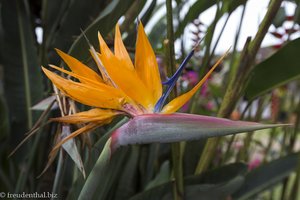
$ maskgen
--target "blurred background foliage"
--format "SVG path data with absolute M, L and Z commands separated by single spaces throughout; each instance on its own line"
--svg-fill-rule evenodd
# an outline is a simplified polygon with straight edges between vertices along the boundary
M 130 54 L 135 52 L 136 24 L 138 18 L 146 26 L 159 9 L 166 6 L 164 1 L 124 0 L 0 0 L 0 141 L 0 192 L 50 192 L 57 193 L 61 199 L 77 199 L 84 184 L 82 166 L 88 175 L 97 159 L 109 134 L 127 119 L 117 119 L 109 125 L 100 128 L 74 142 L 74 147 L 64 147 L 56 158 L 50 156 L 51 166 L 38 178 L 48 162 L 48 155 L 53 145 L 64 131 L 71 131 L 54 123 L 47 123 L 48 118 L 59 116 L 60 112 L 54 100 L 52 86 L 42 73 L 40 66 L 51 63 L 63 65 L 53 49 L 57 48 L 69 53 L 94 68 L 83 33 L 84 32 L 92 44 L 97 47 L 97 31 L 101 32 L 110 47 L 113 47 L 113 31 L 115 25 L 119 20 L 125 44 Z M 205 140 L 182 143 L 181 151 L 183 161 L 184 189 L 186 199 L 300 199 L 300 163 L 299 144 L 300 104 L 300 40 L 292 36 L 299 34 L 299 1 L 291 1 L 296 7 L 293 15 L 287 15 L 282 0 L 271 0 L 268 9 L 255 36 L 246 40 L 244 49 L 238 51 L 237 46 L 244 15 L 242 13 L 230 54 L 197 95 L 181 110 L 184 112 L 223 117 L 239 120 L 261 121 L 268 123 L 292 123 L 294 128 L 279 128 Z M 174 183 L 170 150 L 170 145 L 151 144 L 136 146 L 124 147 L 112 157 L 110 167 L 101 173 L 101 181 L 94 199 L 172 199 L 172 187 Z M 178 94 L 192 87 L 214 63 L 219 39 L 213 41 L 213 37 L 220 38 L 232 13 L 240 6 L 245 11 L 248 0 L 228 0 L 194 1 L 183 16 L 182 11 L 190 1 L 176 0 L 173 4 L 174 35 L 177 42 L 176 51 L 176 65 L 180 64 L 190 50 L 185 46 L 187 42 L 195 44 L 206 35 L 177 85 Z M 166 67 L 168 63 L 166 57 L 167 15 L 163 14 L 148 34 L 157 56 L 162 76 L 166 78 Z M 211 24 L 203 24 L 198 17 L 213 5 L 217 8 Z M 280 40 L 279 44 L 273 46 L 261 48 L 261 42 L 267 33 Z M 34 135 L 14 155 L 8 158 L 13 149 L 26 137 L 25 133 Z M 81 105 L 70 102 L 64 112 L 75 108 L 79 110 L 86 109 Z M 221 32 L 216 32 L 216 25 L 222 18 L 226 18 Z M 189 30 L 191 38 L 183 37 Z M 90 144 L 83 147 L 83 142 Z M 73 130 L 77 127 L 68 127 Z

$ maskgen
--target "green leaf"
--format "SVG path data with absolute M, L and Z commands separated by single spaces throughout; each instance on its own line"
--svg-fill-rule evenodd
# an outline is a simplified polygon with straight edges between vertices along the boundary
M 255 195 L 264 190 L 269 189 L 275 185 L 279 183 L 285 178 L 289 176 L 295 169 L 297 165 L 299 158 L 299 153 L 295 153 L 284 157 L 280 158 L 269 163 L 261 166 L 255 169 L 246 175 L 244 184 L 242 186 L 233 196 L 234 199 L 241 200 L 246 199 L 250 199 L 251 196 Z
M 280 7 L 274 19 L 273 18 L 273 22 L 272 22 L 275 27 L 277 28 L 281 26 L 282 26 L 286 19 L 286 16 L 285 7 L 281 6 L 283 7 Z
M 195 199 L 199 200 L 203 199 L 207 200 L 214 199 L 224 199 L 234 192 L 240 187 L 243 182 L 244 178 L 243 177 L 246 172 L 247 168 L 245 164 L 239 163 L 231 164 L 206 172 L 201 175 L 186 177 L 185 182 L 186 199 Z M 158 186 L 140 193 L 129 199 L 131 200 L 139 200 L 172 199 L 172 194 L 171 196 L 173 182 L 169 181 L 168 183 L 162 184 Z
M 4 98 L 0 91 L 0 141 L 5 138 L 9 135 L 9 129 L 8 112 L 7 103 L 6 103 Z
M 178 37 L 182 34 L 186 26 L 200 15 L 201 13 L 209 8 L 218 2 L 219 1 L 213 0 L 211 1 L 196 1 L 191 7 L 187 13 L 184 18 L 180 23 L 176 31 L 175 36 Z M 226 0 L 221 3 L 223 3 L 222 8 L 222 12 L 219 16 L 219 19 L 223 14 L 227 13 L 231 13 L 239 6 L 246 3 L 248 1 L 246 0 Z
M 42 13 L 42 17 L 45 41 L 46 48 L 52 51 L 54 48 L 58 48 L 64 51 L 67 51 L 74 41 L 77 36 L 81 34 L 80 29 L 85 29 L 102 13 L 109 1 L 87 0 L 84 1 L 80 0 L 65 1 L 55 0 L 48 0 L 43 2 Z
M 109 138 L 106 143 L 98 159 L 81 190 L 79 197 L 77 199 L 81 200 L 82 199 L 107 199 L 107 195 L 112 188 L 117 178 L 122 172 L 123 166 L 125 161 L 129 154 L 128 148 L 123 150 L 116 153 L 115 156 L 111 157 L 111 147 L 110 149 L 111 142 L 111 138 Z
M 158 173 L 154 179 L 150 182 L 147 185 L 145 189 L 146 190 L 148 190 L 156 186 L 160 185 L 169 181 L 170 173 L 170 163 L 169 161 L 165 161 L 161 166 L 161 167 Z
M 130 21 L 125 25 L 122 24 L 121 31 L 124 26 L 125 26 L 125 29 L 127 25 L 127 27 L 128 35 L 123 42 L 127 46 L 134 46 L 135 44 L 136 34 L 137 36 L 136 24 L 131 22 L 133 22 L 134 21 Z M 144 28 L 150 19 L 156 6 L 156 0 L 153 0 L 150 5 L 147 9 L 143 15 L 140 20 L 144 26 Z M 140 10 L 138 13 L 135 14 L 139 15 L 140 14 Z M 136 15 L 135 18 L 137 17 Z M 132 24 L 129 24 L 130 23 Z
M 300 50 L 300 38 L 292 41 L 287 44 L 271 56 L 262 62 L 256 65 L 252 73 L 252 76 L 245 90 L 245 95 L 247 99 L 252 100 L 259 96 L 260 96 L 270 91 L 275 88 L 285 84 L 289 82 L 300 78 L 300 69 L 299 65 L 300 61 L 300 57 L 298 53 Z
M 252 122 L 238 121 L 234 121 L 226 119 L 207 116 L 178 113 L 173 114 L 152 114 L 142 115 L 135 117 L 118 129 L 112 134 L 112 149 L 122 146 L 132 144 L 164 143 L 204 139 L 206 138 L 222 136 L 238 133 L 252 131 L 274 127 L 283 126 L 279 124 L 272 124 L 266 125 Z
M 128 157 L 122 167 L 121 173 L 118 177 L 117 183 L 114 184 L 115 188 L 107 188 L 110 190 L 111 196 L 113 196 L 115 200 L 120 200 L 127 199 L 136 193 L 139 174 L 138 165 L 139 160 L 140 148 L 137 146 L 133 146 L 130 150 Z M 118 191 L 117 193 L 114 191 Z
M 182 34 L 184 30 L 188 23 L 192 22 L 195 19 L 204 11 L 211 7 L 212 6 L 217 2 L 216 0 L 213 0 L 209 1 L 197 1 L 192 5 L 182 21 L 180 23 L 176 31 L 175 36 L 178 37 Z
M 85 169 L 88 175 L 90 173 L 95 165 L 95 164 L 104 148 L 107 141 L 111 134 L 115 129 L 120 127 L 123 124 L 129 120 L 127 118 L 123 118 L 123 119 L 113 126 L 111 126 L 108 132 L 106 132 L 92 148 L 90 152 L 90 155 L 86 161 L 84 165 L 85 165 Z M 85 184 L 86 180 L 84 180 L 82 176 L 78 176 L 75 182 L 73 183 L 68 195 L 67 199 L 71 200 L 76 199 L 77 199 L 84 184 Z M 103 174 L 99 174 L 100 177 L 101 178 L 105 177 Z M 102 190 L 106 187 L 102 187 L 100 191 L 104 191 Z M 89 180 L 93 177 L 88 177 Z M 95 179 L 100 178 L 98 177 L 94 177 Z
M 203 140 L 191 141 L 186 142 L 184 150 L 184 155 L 183 160 L 184 158 L 183 164 L 184 174 L 189 175 L 190 175 L 194 174 L 197 165 L 199 161 L 199 157 L 200 157 L 205 145 L 206 141 L 204 138 Z
M 98 40 L 97 33 L 98 31 L 103 35 L 101 36 L 105 36 L 112 30 L 119 19 L 128 9 L 132 4 L 135 0 L 120 1 L 122 0 L 113 0 L 100 14 L 84 31 L 84 33 L 87 37 L 92 45 L 96 46 L 100 46 L 98 44 Z M 80 60 L 85 60 L 89 57 L 88 44 L 83 34 L 80 34 L 72 45 L 69 51 L 69 53 L 75 57 Z
M 22 138 L 24 133 L 31 127 L 33 120 L 33 114 L 31 108 L 42 96 L 42 84 L 41 71 L 38 59 L 36 44 L 33 26 L 30 19 L 30 14 L 28 9 L 27 1 L 9 0 L 3 0 L 1 6 L 1 16 L 3 27 L 3 44 L 1 44 L 1 52 L 3 59 L 4 73 L 5 71 L 4 80 L 4 88 L 6 100 L 9 108 L 10 122 L 11 130 L 14 134 L 14 146 Z

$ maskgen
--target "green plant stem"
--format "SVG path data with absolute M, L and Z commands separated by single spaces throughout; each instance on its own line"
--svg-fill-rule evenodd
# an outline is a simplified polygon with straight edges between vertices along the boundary
M 271 128 L 270 135 L 267 146 L 264 151 L 264 156 L 263 163 L 267 163 L 268 159 L 268 156 L 270 151 L 273 144 L 274 139 L 276 131 L 275 132 L 275 128 L 273 128 L 272 130 Z
M 243 7 L 242 13 L 240 18 L 239 25 L 237 31 L 235 35 L 234 45 L 233 46 L 233 50 L 231 56 L 230 66 L 235 66 L 234 65 L 234 63 L 236 59 L 236 56 L 237 46 L 240 34 L 243 22 L 243 21 L 245 14 L 245 13 L 247 2 Z M 233 79 L 233 75 L 235 74 L 234 68 L 232 67 L 230 69 L 229 76 L 229 80 Z
M 210 53 L 210 49 L 212 41 L 216 26 L 217 23 L 220 18 L 220 13 L 219 15 L 221 8 L 220 10 L 219 0 L 216 5 L 217 5 L 217 9 L 215 15 L 214 20 L 210 26 L 208 27 L 207 32 L 205 36 L 205 47 L 206 45 L 205 52 L 203 57 L 203 61 L 200 67 L 199 73 L 199 77 L 201 77 L 204 75 L 205 71 L 207 68 L 211 58 L 213 57 L 213 52 L 211 55 Z M 189 113 L 196 113 L 196 110 L 198 102 L 196 97 L 199 96 L 200 90 L 198 90 L 193 96 L 191 100 L 191 104 L 190 108 Z M 225 28 L 227 22 L 226 21 L 223 28 Z M 218 43 L 218 40 L 215 45 L 215 48 Z M 220 38 L 221 36 L 221 32 L 219 36 Z
M 255 60 L 256 55 L 263 40 L 274 18 L 280 7 L 282 0 L 272 0 L 270 3 L 269 8 L 263 20 L 260 25 L 257 33 L 253 41 L 247 41 L 242 54 L 239 60 L 237 69 L 233 77 L 230 81 L 225 93 L 221 107 L 218 113 L 218 117 L 229 117 L 239 99 L 242 95 L 245 86 L 250 73 L 253 68 L 253 64 Z M 197 166 L 195 173 L 199 174 L 206 170 L 212 160 L 213 156 L 220 141 L 220 138 L 212 138 L 207 141 Z
M 212 60 L 213 57 L 216 49 L 222 36 L 228 22 L 231 15 L 231 14 L 230 12 L 227 16 L 223 25 L 216 41 L 213 48 L 209 58 L 208 61 Z
M 225 163 L 229 157 L 230 155 L 230 151 L 231 147 L 234 142 L 236 138 L 236 134 L 233 134 L 230 139 L 227 146 L 225 153 L 222 160 L 222 163 Z M 248 102 L 247 106 L 246 106 L 242 112 L 241 117 L 240 115 L 240 120 L 243 120 L 245 116 L 246 112 L 250 106 L 251 106 L 253 102 Z
M 32 127 L 32 119 L 31 100 L 32 102 L 31 95 L 30 85 L 29 76 L 29 70 L 27 54 L 26 48 L 26 42 L 24 36 L 23 19 L 21 19 L 20 12 L 21 12 L 20 7 L 20 3 L 18 0 L 17 2 L 18 20 L 19 30 L 21 46 L 22 56 L 23 67 L 24 75 L 24 83 L 25 91 L 26 107 L 28 130 Z M 27 2 L 25 1 L 24 1 L 25 3 Z
M 175 61 L 174 42 L 175 42 L 174 39 L 173 17 L 172 8 L 172 1 L 170 0 L 166 0 L 167 19 L 167 50 L 167 58 L 168 62 L 167 71 L 168 75 L 174 74 L 176 71 Z M 174 91 L 173 94 L 170 94 L 175 96 Z
M 239 161 L 243 161 L 247 162 L 248 160 L 248 156 L 249 150 L 253 137 L 253 136 L 255 132 L 251 131 L 253 132 L 248 132 L 244 140 L 244 144 L 237 157 L 238 162 Z M 264 109 L 264 104 L 266 97 L 263 97 L 258 100 L 258 104 L 256 112 L 254 119 L 254 121 L 259 121 L 261 119 L 262 113 Z
M 296 175 L 294 183 L 292 187 L 291 194 L 290 198 L 288 199 L 295 200 L 299 199 L 300 193 L 300 186 L 299 188 L 300 184 L 300 156 L 298 160 L 298 165 L 296 171 Z
M 219 1 L 217 1 L 216 6 L 217 4 L 217 9 L 215 15 L 214 20 L 210 26 L 208 27 L 206 36 L 205 37 L 205 51 L 202 64 L 201 65 L 199 72 L 199 77 L 202 77 L 210 62 L 210 60 L 213 56 L 214 55 L 210 54 L 211 45 L 213 37 L 217 23 L 220 18 L 220 14 L 221 10 Z
M 172 157 L 172 165 L 175 179 L 175 183 L 173 189 L 174 199 L 179 200 L 184 199 L 184 194 L 183 173 L 182 167 L 183 165 L 183 158 L 181 152 L 181 147 L 180 143 L 173 143 L 172 145 L 171 143 Z M 167 20 L 167 42 L 164 43 L 167 44 L 167 61 L 168 65 L 167 71 L 169 76 L 175 73 L 176 69 L 175 62 L 174 41 L 173 15 L 172 8 L 172 0 L 166 0 Z M 176 97 L 176 90 L 175 90 L 170 94 L 170 98 L 172 98 Z
M 293 134 L 291 138 L 290 147 L 291 145 L 291 150 L 292 152 L 295 148 L 297 140 L 298 133 L 300 129 L 300 100 L 299 102 L 296 109 L 296 120 L 294 126 Z
M 299 189 L 300 183 L 300 156 L 298 159 L 298 165 L 296 171 L 296 177 L 294 183 L 292 187 L 291 198 L 289 199 L 296 200 L 300 195 L 300 187 Z M 297 114 L 296 121 L 294 125 L 293 140 L 292 146 L 293 148 L 294 149 L 297 138 L 297 133 L 299 132 L 300 126 L 300 103 L 299 101 L 297 108 Z

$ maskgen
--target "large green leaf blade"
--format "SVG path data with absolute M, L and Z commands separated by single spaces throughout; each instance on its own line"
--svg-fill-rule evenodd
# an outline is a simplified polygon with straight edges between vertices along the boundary
M 180 113 L 176 113 L 174 114 L 148 114 L 135 117 L 114 132 L 112 136 L 112 144 L 113 148 L 117 148 L 118 146 L 122 146 L 132 144 L 164 143 L 169 143 L 174 142 L 196 140 L 227 135 L 232 134 L 257 130 L 281 126 L 280 124 L 266 124 L 266 125 L 258 123 L 241 121 L 234 121 L 226 119 L 199 115 L 186 114 Z
M 275 88 L 285 84 L 293 80 L 300 79 L 300 58 L 299 54 L 300 48 L 300 38 L 292 41 L 287 44 L 267 59 L 255 66 L 255 67 L 252 73 L 252 76 L 247 86 L 245 92 L 246 98 L 251 100 L 270 91 Z
M 211 200 L 224 199 L 239 189 L 244 180 L 244 175 L 247 169 L 246 165 L 241 163 L 234 163 L 203 173 L 205 174 L 200 175 L 185 177 L 184 181 L 185 183 L 186 199 L 196 199 Z M 131 200 L 139 200 L 172 199 L 172 182 L 170 181 L 150 189 L 142 192 L 129 199 Z
M 99 1 L 97 0 L 84 0 L 86 1 L 78 0 L 66 1 L 54 0 L 49 1 L 43 1 L 42 16 L 44 33 L 44 37 L 46 38 L 47 47 L 51 50 L 54 48 L 58 48 L 64 51 L 66 51 L 74 41 L 74 36 L 77 36 L 81 34 L 80 29 L 84 29 L 90 25 L 103 11 L 106 5 L 110 3 L 108 0 Z
M 246 175 L 244 184 L 242 186 L 233 196 L 234 199 L 241 200 L 248 199 L 252 196 L 266 189 L 270 188 L 281 181 L 288 176 L 296 169 L 299 158 L 299 153 L 295 153 L 287 156 L 283 157 L 261 166 L 261 167 L 255 169 Z
M 6 100 L 8 105 L 11 122 L 11 130 L 14 134 L 15 138 L 12 142 L 17 142 L 30 127 L 32 124 L 33 118 L 31 108 L 42 96 L 42 79 L 40 67 L 38 60 L 38 55 L 34 33 L 33 25 L 31 21 L 29 12 L 26 8 L 26 1 L 11 0 L 4 0 L 1 5 L 1 15 L 4 33 L 3 34 L 4 39 L 1 48 L 5 76 L 4 77 L 4 88 Z

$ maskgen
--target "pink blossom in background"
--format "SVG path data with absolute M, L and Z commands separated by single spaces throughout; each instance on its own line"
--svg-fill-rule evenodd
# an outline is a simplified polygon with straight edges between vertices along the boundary
M 200 95 L 204 97 L 207 97 L 208 93 L 208 81 L 206 81 L 203 85 L 200 91 Z
M 189 101 L 183 105 L 181 109 L 182 112 L 188 112 L 190 104 L 190 101 Z
M 250 170 L 250 171 L 258 167 L 262 162 L 263 161 L 259 158 L 255 158 L 251 160 L 248 165 L 248 170 Z
M 213 110 L 214 106 L 214 105 L 212 101 L 211 101 L 207 102 L 207 104 L 205 106 L 206 109 L 210 111 Z
M 235 142 L 234 141 L 233 147 L 234 149 L 239 150 L 244 146 L 243 142 L 239 140 Z
M 188 82 L 188 86 L 193 86 L 198 83 L 199 77 L 198 78 L 198 73 L 194 71 L 187 71 L 182 77 L 182 81 L 184 81 Z

